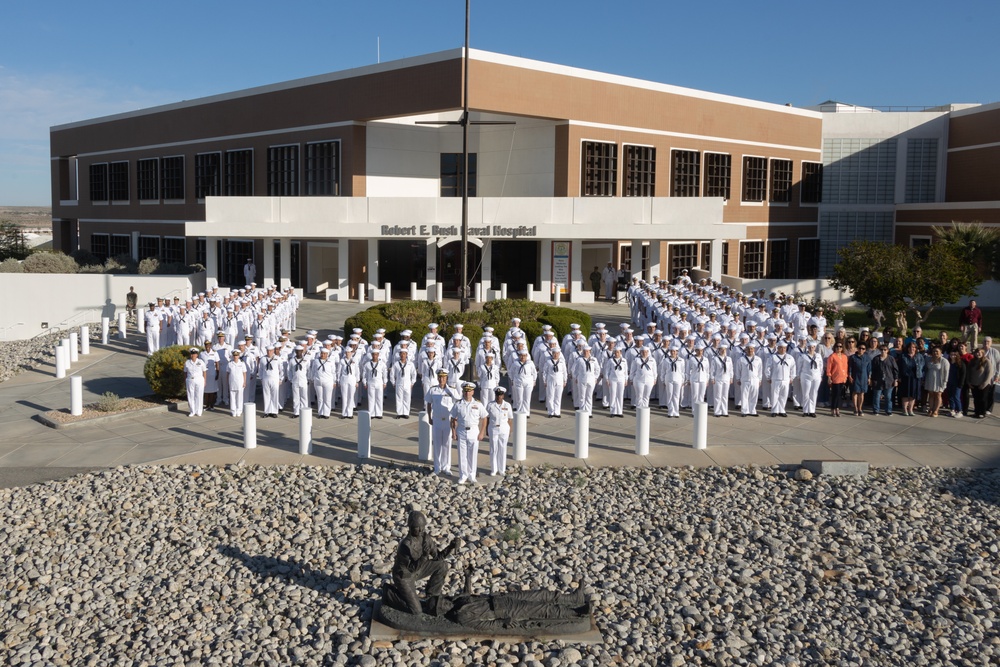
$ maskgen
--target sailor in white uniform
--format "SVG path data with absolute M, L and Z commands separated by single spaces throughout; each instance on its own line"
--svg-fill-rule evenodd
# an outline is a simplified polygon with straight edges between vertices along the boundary
M 493 391 L 496 399 L 486 404 L 487 420 L 487 429 L 490 445 L 491 477 L 500 474 L 505 474 L 506 468 L 507 447 L 513 418 L 513 411 L 511 405 L 503 400 L 506 390 L 502 387 L 496 387 Z

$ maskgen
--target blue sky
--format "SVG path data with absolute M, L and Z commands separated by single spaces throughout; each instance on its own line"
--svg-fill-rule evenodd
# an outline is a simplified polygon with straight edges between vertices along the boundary
M 866 105 L 935 105 L 953 102 L 992 102 L 1000 100 L 1000 58 L 995 47 L 1000 8 L 998 0 L 961 0 L 948 4 L 926 0 L 845 0 L 835 3 L 779 0 L 694 2 L 670 0 L 472 1 L 471 43 L 475 48 L 799 107 L 831 99 Z M 48 128 L 58 124 L 374 63 L 379 37 L 383 61 L 458 47 L 463 41 L 464 3 L 460 0 L 356 2 L 306 0 L 289 2 L 185 0 L 167 2 L 48 0 L 41 2 L 3 2 L 0 17 L 0 205 L 49 205 Z

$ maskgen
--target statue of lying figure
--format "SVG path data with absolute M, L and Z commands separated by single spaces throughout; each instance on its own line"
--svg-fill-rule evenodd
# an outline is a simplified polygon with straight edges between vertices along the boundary
M 589 631 L 591 626 L 591 609 L 585 598 L 583 581 L 571 595 L 539 590 L 476 595 L 471 592 L 471 571 L 466 572 L 464 593 L 454 597 L 441 594 L 449 565 L 444 561 L 461 543 L 456 537 L 445 550 L 439 551 L 433 541 L 426 533 L 426 519 L 422 513 L 413 511 L 408 520 L 409 533 L 400 543 L 392 572 L 393 581 L 384 586 L 382 620 L 393 627 L 412 631 L 453 633 L 465 629 L 497 633 L 572 633 Z M 416 594 L 416 582 L 428 577 L 427 598 L 421 601 Z

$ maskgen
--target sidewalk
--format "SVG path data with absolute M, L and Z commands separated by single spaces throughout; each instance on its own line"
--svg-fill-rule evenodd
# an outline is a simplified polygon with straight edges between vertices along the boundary
M 590 422 L 590 453 L 585 461 L 574 457 L 575 419 L 570 400 L 566 399 L 562 419 L 548 419 L 537 401 L 528 424 L 527 465 L 567 466 L 713 466 L 797 464 L 804 459 L 866 460 L 874 466 L 997 467 L 1000 463 L 1000 422 L 996 416 L 984 420 L 893 416 L 833 417 L 821 413 L 817 419 L 806 419 L 792 412 L 787 419 L 745 419 L 735 414 L 727 419 L 709 417 L 707 450 L 692 449 L 693 418 L 667 419 L 656 409 L 651 414 L 649 456 L 634 455 L 635 417 L 627 410 L 625 419 L 612 419 L 598 412 Z M 183 412 L 152 411 L 91 425 L 54 430 L 33 419 L 39 412 L 69 407 L 69 379 L 55 380 L 52 365 L 24 373 L 0 385 L 0 468 L 99 468 L 142 463 L 187 464 L 281 464 L 342 465 L 357 463 L 357 420 L 313 420 L 313 456 L 298 455 L 298 420 L 283 413 L 278 419 L 258 420 L 258 449 L 242 449 L 242 420 L 217 411 L 192 420 Z M 94 402 L 106 390 L 122 396 L 141 396 L 151 393 L 142 375 L 146 340 L 131 332 L 127 341 L 111 340 L 108 346 L 95 345 L 69 372 L 83 376 L 84 403 Z M 410 420 L 395 420 L 390 392 L 384 419 L 373 422 L 372 463 L 387 465 L 417 465 L 418 400 Z M 356 304 L 305 300 L 298 315 L 299 335 L 312 327 L 324 335 L 341 329 L 344 319 L 361 308 Z M 580 308 L 612 328 L 629 316 L 627 306 L 602 304 Z M 480 445 L 480 471 L 489 469 L 487 442 Z

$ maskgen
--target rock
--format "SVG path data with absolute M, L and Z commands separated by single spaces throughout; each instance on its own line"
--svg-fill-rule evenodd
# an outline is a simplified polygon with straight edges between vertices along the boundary
M 809 481 L 813 479 L 813 475 L 811 471 L 805 468 L 800 467 L 795 471 L 794 475 L 794 479 L 798 481 Z

